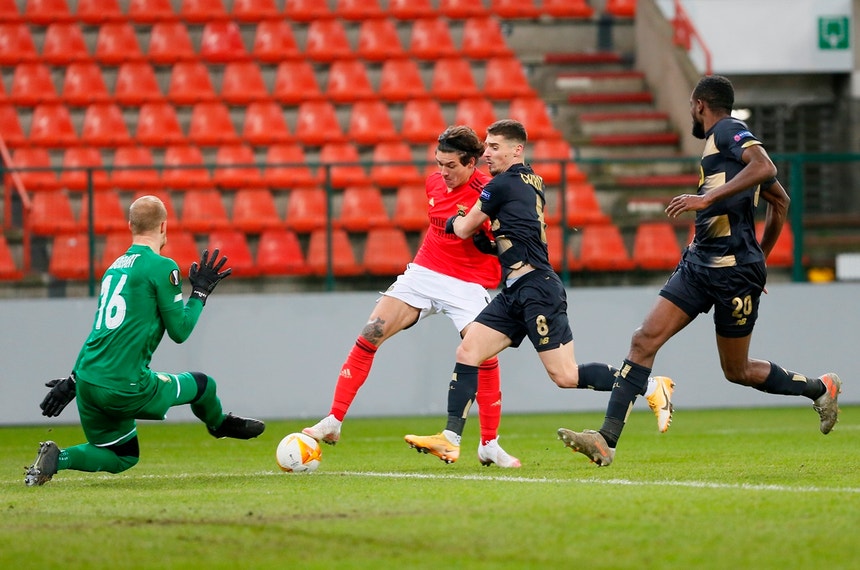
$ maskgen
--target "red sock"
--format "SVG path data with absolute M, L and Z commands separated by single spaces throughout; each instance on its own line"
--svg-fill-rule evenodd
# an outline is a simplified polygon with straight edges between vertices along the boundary
M 483 444 L 497 437 L 501 414 L 501 400 L 499 363 L 497 357 L 492 357 L 479 366 L 476 402 L 478 406 L 481 437 L 481 443 Z
M 341 422 L 344 418 L 358 391 L 365 381 L 370 371 L 377 348 L 365 339 L 359 336 L 356 341 L 341 369 L 335 389 L 332 405 L 330 412 Z

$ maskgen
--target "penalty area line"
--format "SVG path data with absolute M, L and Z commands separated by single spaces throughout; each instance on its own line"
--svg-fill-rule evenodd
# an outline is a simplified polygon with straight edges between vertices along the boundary
M 338 472 L 318 472 L 313 475 L 369 477 L 399 479 L 451 480 L 544 484 L 564 484 L 573 483 L 583 485 L 616 485 L 648 487 L 652 486 L 724 490 L 759 491 L 791 492 L 806 493 L 851 493 L 860 494 L 860 488 L 843 487 L 796 486 L 736 483 L 719 483 L 700 481 L 667 480 L 661 481 L 637 481 L 617 478 L 601 480 L 576 478 L 571 479 L 555 478 L 536 478 L 512 476 L 472 475 L 450 475 L 413 473 L 355 471 L 342 471 Z

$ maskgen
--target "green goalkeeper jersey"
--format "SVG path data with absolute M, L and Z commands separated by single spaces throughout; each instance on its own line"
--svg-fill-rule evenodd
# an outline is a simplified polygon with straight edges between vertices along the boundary
M 177 264 L 172 259 L 161 256 L 145 245 L 132 245 L 125 254 L 116 259 L 102 277 L 98 306 L 92 330 L 78 356 L 74 371 L 78 381 L 122 391 L 135 390 L 138 381 L 148 374 L 150 361 L 165 332 L 177 343 L 182 343 L 189 337 L 203 308 L 202 302 L 193 298 L 184 304 L 181 288 L 181 277 Z

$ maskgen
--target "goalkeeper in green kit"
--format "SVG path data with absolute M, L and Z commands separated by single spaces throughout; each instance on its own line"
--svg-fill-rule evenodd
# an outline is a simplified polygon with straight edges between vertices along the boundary
M 46 384 L 51 389 L 40 405 L 44 416 L 55 417 L 76 397 L 80 420 L 87 442 L 61 450 L 53 441 L 41 442 L 36 461 L 25 471 L 25 485 L 30 486 L 43 485 L 60 470 L 119 473 L 136 465 L 140 459 L 136 419 L 163 420 L 170 407 L 187 404 L 215 438 L 251 439 L 264 432 L 264 422 L 223 413 L 214 380 L 202 372 L 165 373 L 149 370 L 150 359 L 166 331 L 173 342 L 182 343 L 190 336 L 209 295 L 220 281 L 231 273 L 231 269 L 222 270 L 227 260 L 215 249 L 210 259 L 208 251 L 203 252 L 200 263 L 192 264 L 188 277 L 193 292 L 187 303 L 183 302 L 180 273 L 176 262 L 159 254 L 167 239 L 167 211 L 161 200 L 153 196 L 142 196 L 131 205 L 128 215 L 133 244 L 107 270 L 102 279 L 98 304 L 92 328 L 69 377 L 50 381 Z

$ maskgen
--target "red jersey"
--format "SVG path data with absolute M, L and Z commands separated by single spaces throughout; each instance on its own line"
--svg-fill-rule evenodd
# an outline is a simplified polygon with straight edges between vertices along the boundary
M 461 239 L 455 235 L 445 233 L 445 226 L 447 219 L 459 212 L 468 211 L 477 201 L 484 186 L 492 177 L 476 169 L 468 181 L 459 187 L 449 190 L 439 172 L 433 173 L 426 179 L 425 186 L 428 199 L 428 214 L 430 223 L 423 242 L 416 255 L 414 263 L 431 270 L 472 283 L 477 283 L 487 288 L 497 288 L 501 278 L 501 267 L 497 257 L 480 252 L 470 239 Z M 489 221 L 483 231 L 489 232 Z

